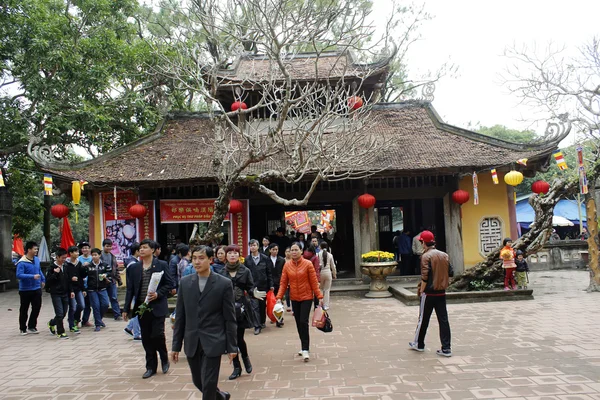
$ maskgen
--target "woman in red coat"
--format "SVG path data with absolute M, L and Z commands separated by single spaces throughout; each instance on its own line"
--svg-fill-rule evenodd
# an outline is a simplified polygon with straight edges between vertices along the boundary
M 322 301 L 323 295 L 319 288 L 318 280 L 314 265 L 308 260 L 303 257 L 299 242 L 294 242 L 291 247 L 291 260 L 286 262 L 283 269 L 279 290 L 276 297 L 280 304 L 283 297 L 288 286 L 297 328 L 302 347 L 299 353 L 305 362 L 309 361 L 309 347 L 310 343 L 309 332 L 309 319 L 314 297 L 316 297 Z

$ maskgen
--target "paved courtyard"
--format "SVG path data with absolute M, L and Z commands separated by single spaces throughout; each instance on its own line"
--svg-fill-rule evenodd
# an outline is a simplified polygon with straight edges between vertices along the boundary
M 232 367 L 223 360 L 220 387 L 232 393 L 232 399 L 383 399 L 600 399 L 600 320 L 597 316 L 600 293 L 588 294 L 584 292 L 588 278 L 585 271 L 531 272 L 530 277 L 535 297 L 534 301 L 483 303 L 450 305 L 449 311 L 453 337 L 453 358 L 441 358 L 435 355 L 439 342 L 435 317 L 430 326 L 425 354 L 409 351 L 406 344 L 413 337 L 418 308 L 405 306 L 394 299 L 371 300 L 354 295 L 334 295 L 331 314 L 335 330 L 327 335 L 311 327 L 311 361 L 305 364 L 296 355 L 299 344 L 292 317 L 287 317 L 284 329 L 278 329 L 271 325 L 257 337 L 249 330 L 246 335 L 254 370 L 251 375 L 245 374 L 235 381 L 226 381 Z M 45 326 L 52 313 L 51 301 L 46 293 L 39 323 L 41 334 L 21 337 L 18 332 L 18 293 L 14 290 L 0 295 L 0 399 L 190 399 L 202 398 L 193 385 L 185 359 L 172 367 L 167 376 L 160 373 L 147 380 L 140 379 L 144 369 L 144 353 L 141 344 L 133 341 L 122 332 L 125 323 L 106 318 L 108 327 L 98 334 L 85 327 L 80 334 L 62 342 L 51 336 Z

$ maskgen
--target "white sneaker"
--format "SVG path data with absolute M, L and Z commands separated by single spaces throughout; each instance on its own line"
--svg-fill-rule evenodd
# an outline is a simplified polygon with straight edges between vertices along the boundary
M 298 356 L 302 356 L 303 355 L 303 351 L 301 350 L 299 351 L 298 352 Z
M 409 342 L 409 348 L 416 351 L 420 352 L 424 352 L 425 351 L 424 347 L 423 349 L 419 348 L 417 343 L 415 342 Z
M 302 355 L 304 362 L 308 362 L 309 360 L 309 352 L 307 351 L 302 351 Z

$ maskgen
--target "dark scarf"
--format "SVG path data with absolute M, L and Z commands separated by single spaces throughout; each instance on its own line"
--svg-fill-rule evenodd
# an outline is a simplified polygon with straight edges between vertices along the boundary
M 240 269 L 241 265 L 241 264 L 239 261 L 235 264 L 230 264 L 228 261 L 225 265 L 225 269 L 229 272 L 236 272 Z

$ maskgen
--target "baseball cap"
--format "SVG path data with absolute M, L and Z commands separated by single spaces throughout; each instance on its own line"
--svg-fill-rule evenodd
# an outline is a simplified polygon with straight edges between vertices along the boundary
M 427 230 L 426 230 L 422 232 L 421 232 L 419 240 L 426 243 L 426 244 L 435 242 L 435 238 L 432 232 Z

